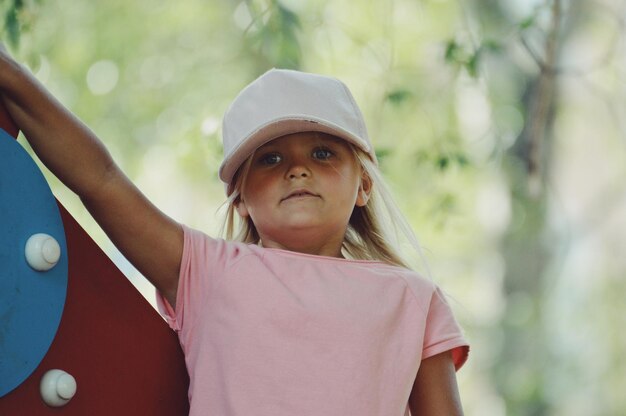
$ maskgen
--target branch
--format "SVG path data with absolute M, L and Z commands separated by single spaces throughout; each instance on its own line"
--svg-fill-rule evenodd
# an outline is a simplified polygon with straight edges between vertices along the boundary
M 544 68 L 546 65 L 542 58 L 534 51 L 522 33 L 519 33 L 521 42 L 525 49 L 540 69 Z
M 561 0 L 554 0 L 551 10 L 552 14 L 550 31 L 546 39 L 544 64 L 540 66 L 540 73 L 533 99 L 530 105 L 529 123 L 527 133 L 528 141 L 528 154 L 527 165 L 529 189 L 531 196 L 538 197 L 541 192 L 541 180 L 543 172 L 541 161 L 548 121 L 548 116 L 553 104 L 556 79 L 556 74 L 554 70 L 557 59 L 558 45 L 558 38 L 562 13 Z

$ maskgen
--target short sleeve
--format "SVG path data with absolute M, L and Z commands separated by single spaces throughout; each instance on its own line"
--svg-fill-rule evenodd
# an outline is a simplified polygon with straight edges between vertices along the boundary
M 469 346 L 460 328 L 444 295 L 440 289 L 437 287 L 433 293 L 427 314 L 422 359 L 428 358 L 447 351 L 451 351 L 456 371 L 460 369 L 466 361 L 469 353 Z
M 157 291 L 157 306 L 171 328 L 179 332 L 194 325 L 195 318 L 198 310 L 211 291 L 217 277 L 221 275 L 226 257 L 223 241 L 214 239 L 199 231 L 183 225 L 184 235 L 184 243 L 180 269 L 175 310 L 161 294 Z

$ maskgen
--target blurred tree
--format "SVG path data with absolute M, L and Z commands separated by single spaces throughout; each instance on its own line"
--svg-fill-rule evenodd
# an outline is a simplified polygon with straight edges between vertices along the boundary
M 502 355 L 493 369 L 494 382 L 505 401 L 507 415 L 535 415 L 558 414 L 566 395 L 560 397 L 554 384 L 566 383 L 567 375 L 558 373 L 572 363 L 564 364 L 559 350 L 553 348 L 558 331 L 554 332 L 554 321 L 550 315 L 555 299 L 553 290 L 559 276 L 558 265 L 563 259 L 562 238 L 555 238 L 550 210 L 555 208 L 551 201 L 558 200 L 551 183 L 553 179 L 555 122 L 569 108 L 560 91 L 563 77 L 577 77 L 583 83 L 594 70 L 612 67 L 619 45 L 618 39 L 623 38 L 623 21 L 618 11 L 624 7 L 623 3 L 551 0 L 530 2 L 534 7 L 521 16 L 511 12 L 515 8 L 510 1 L 483 0 L 464 5 L 467 25 L 461 33 L 466 43 L 455 40 L 448 41 L 445 58 L 448 62 L 465 69 L 470 76 L 483 81 L 488 85 L 494 109 L 492 123 L 502 144 L 498 156 L 501 160 L 513 207 L 510 226 L 501 239 L 501 251 L 505 260 L 506 270 L 503 290 L 508 302 L 500 324 L 493 329 L 504 333 Z M 589 17 L 599 13 L 614 17 L 614 38 L 605 54 L 584 62 L 582 70 L 571 65 L 571 44 L 568 56 L 562 52 L 573 36 L 592 36 Z M 516 120 L 498 118 L 497 106 L 510 105 L 517 107 L 523 116 L 523 127 L 511 147 L 503 132 L 513 128 L 506 123 Z M 617 406 L 617 397 L 605 397 L 603 404 L 596 406 L 592 413 L 578 409 L 576 414 L 618 414 L 625 410 Z M 520 325 L 520 302 L 527 308 L 528 319 Z M 506 76 L 510 85 L 517 85 L 508 92 L 502 90 L 502 80 Z M 602 201 L 615 201 L 613 195 L 600 195 Z M 610 102 L 611 91 L 601 98 Z M 584 378 L 584 371 L 579 371 L 577 377 Z M 617 355 L 608 360 L 620 360 Z

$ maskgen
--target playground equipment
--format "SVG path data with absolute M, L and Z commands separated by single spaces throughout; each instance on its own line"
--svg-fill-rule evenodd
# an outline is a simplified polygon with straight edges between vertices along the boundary
M 34 161 L 15 139 L 19 131 L 4 109 L 0 109 L 0 416 L 43 416 L 51 414 L 69 416 L 135 416 L 140 415 L 163 416 L 187 416 L 189 409 L 187 394 L 189 382 L 182 351 L 175 333 L 55 198 Z

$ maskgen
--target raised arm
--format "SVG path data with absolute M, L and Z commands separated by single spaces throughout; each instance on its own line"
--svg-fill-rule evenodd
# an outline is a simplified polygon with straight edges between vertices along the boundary
M 139 271 L 155 285 L 171 304 L 175 304 L 179 267 L 182 253 L 183 233 L 180 225 L 156 208 L 132 183 L 114 162 L 106 148 L 93 132 L 51 95 L 39 81 L 25 68 L 11 58 L 2 44 L 0 44 L 0 97 L 14 120 L 42 162 L 67 186 L 79 196 L 91 214 L 116 246 Z

